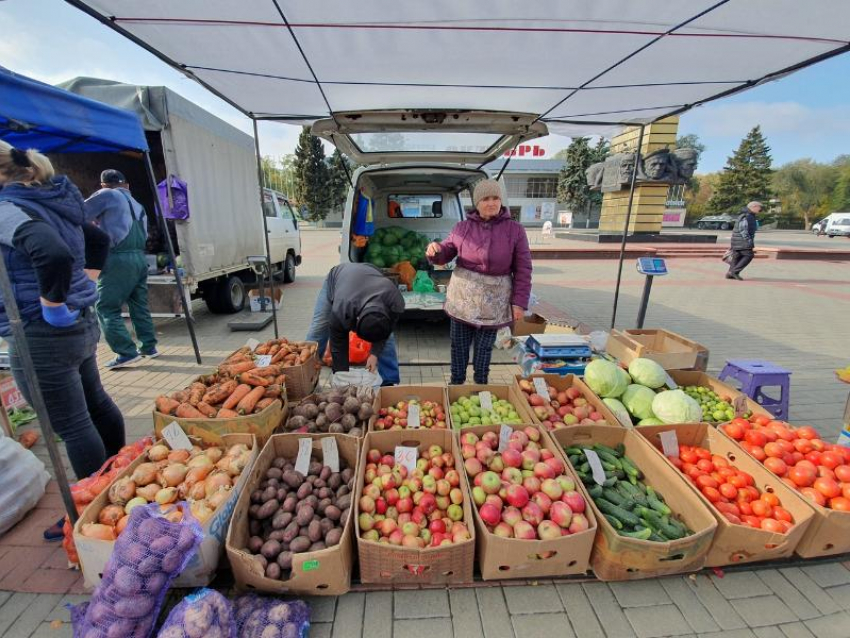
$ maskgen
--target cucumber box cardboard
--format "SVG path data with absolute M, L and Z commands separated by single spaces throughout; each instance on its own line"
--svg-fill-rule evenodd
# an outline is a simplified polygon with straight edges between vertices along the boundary
M 467 384 L 465 385 L 455 385 L 447 387 L 447 397 L 449 404 L 446 408 L 450 411 L 450 405 L 465 396 L 479 395 L 483 392 L 489 392 L 494 399 L 507 400 L 512 404 L 523 423 L 533 423 L 533 416 L 526 400 L 521 394 L 516 384 L 506 385 L 491 385 Z M 455 431 L 461 431 L 461 424 L 449 414 L 452 427 Z
M 634 431 L 648 440 L 663 457 L 661 437 L 662 432 L 674 432 L 679 445 L 699 446 L 729 461 L 731 465 L 753 477 L 757 490 L 772 493 L 779 498 L 781 506 L 793 515 L 794 525 L 785 535 L 730 522 L 692 483 L 687 483 L 713 514 L 719 525 L 706 560 L 706 567 L 714 567 L 777 559 L 791 556 L 812 521 L 813 511 L 798 494 L 762 465 L 746 454 L 732 441 L 710 425 L 704 424 L 650 426 L 639 427 Z M 665 461 L 675 468 L 672 462 L 665 457 Z
M 308 434 L 293 433 L 273 435 L 263 449 L 249 474 L 247 484 L 235 506 L 226 541 L 226 551 L 238 588 L 275 593 L 288 593 L 300 595 L 340 595 L 349 591 L 353 566 L 352 531 L 353 526 L 352 519 L 354 507 L 350 508 L 339 545 L 316 551 L 293 554 L 291 577 L 283 581 L 267 578 L 261 564 L 245 549 L 250 536 L 248 512 L 251 502 L 251 494 L 264 479 L 275 458 L 280 456 L 295 459 L 298 453 L 300 439 L 311 438 L 313 456 L 323 460 L 322 438 L 335 438 L 341 467 L 351 467 L 356 477 L 358 470 L 359 439 L 347 435 L 333 434 Z
M 441 404 L 446 415 L 446 429 L 450 428 L 448 399 L 445 387 L 441 385 L 437 386 L 415 385 L 400 385 L 402 386 L 384 387 L 380 389 L 376 406 L 377 410 L 397 405 L 399 402 L 417 400 L 420 404 L 427 401 Z M 370 420 L 369 431 L 381 431 L 387 428 L 377 426 L 380 418 Z M 422 428 L 428 429 L 423 423 Z
M 575 445 L 580 447 L 595 443 L 613 447 L 621 443 L 625 446 L 625 453 L 644 475 L 643 482 L 659 491 L 674 514 L 688 526 L 694 533 L 684 538 L 666 542 L 642 540 L 621 536 L 596 507 L 583 485 L 579 484 L 596 516 L 599 527 L 591 557 L 591 565 L 598 579 L 605 581 L 632 580 L 696 571 L 703 567 L 717 527 L 715 518 L 700 499 L 686 483 L 682 475 L 657 453 L 645 439 L 630 429 L 610 426 L 572 426 L 549 433 L 561 448 L 564 461 L 570 463 L 562 448 Z
M 627 365 L 635 358 L 649 358 L 660 364 L 665 370 L 690 369 L 704 371 L 707 367 L 709 352 L 704 346 L 675 333 L 660 329 L 636 329 L 623 331 L 611 330 L 605 351 Z
M 463 521 L 469 530 L 470 539 L 457 543 L 421 549 L 404 547 L 362 539 L 359 526 L 359 500 L 363 492 L 368 451 L 375 448 L 382 454 L 394 454 L 396 446 L 415 447 L 419 455 L 433 445 L 439 445 L 444 452 L 450 451 L 455 459 L 454 466 L 461 473 L 463 464 L 456 438 L 450 430 L 421 429 L 368 432 L 362 447 L 357 483 L 354 518 L 357 541 L 361 583 L 401 584 L 410 585 L 459 584 L 472 582 L 475 556 L 475 527 L 471 504 L 471 497 L 467 490 L 463 495 Z
M 476 510 L 473 506 L 477 535 L 477 555 L 482 578 L 486 580 L 512 578 L 539 578 L 583 574 L 588 571 L 591 552 L 597 531 L 597 518 L 588 504 L 584 513 L 588 519 L 589 529 L 552 540 L 527 540 L 501 537 L 489 531 Z M 552 451 L 557 458 L 564 459 L 556 443 L 537 425 L 510 425 L 511 430 L 526 430 L 530 428 L 538 432 L 541 447 Z M 500 433 L 500 425 L 467 427 L 460 433 L 461 441 L 468 432 L 480 437 L 487 432 Z M 471 494 L 472 480 L 462 471 L 466 492 Z M 580 481 L 566 462 L 566 475 L 579 485 Z
M 621 424 L 610 409 L 578 376 L 571 374 L 562 376 L 555 374 L 533 374 L 526 378 L 516 374 L 517 389 L 524 400 L 527 396 L 522 389 L 523 380 L 533 385 L 535 378 L 543 378 L 549 386 L 553 387 L 560 392 L 573 387 L 577 388 L 581 394 L 596 411 L 603 415 L 608 425 L 617 426 Z M 526 406 L 534 424 L 543 425 L 542 420 L 534 413 L 534 408 L 529 405 L 526 398 Z M 560 423 L 558 427 L 572 427 Z
M 228 434 L 221 437 L 219 442 L 224 448 L 237 444 L 246 444 L 251 450 L 251 459 L 232 488 L 230 498 L 221 505 L 202 527 L 204 536 L 197 553 L 182 572 L 173 580 L 172 587 L 199 587 L 208 585 L 215 576 L 231 516 L 238 498 L 243 490 L 258 454 L 258 448 L 255 435 L 246 434 Z M 89 538 L 82 535 L 81 531 L 83 524 L 96 522 L 100 512 L 108 502 L 108 488 L 97 496 L 85 509 L 74 527 L 73 536 L 84 578 L 84 585 L 88 588 L 93 588 L 100 582 L 102 574 L 113 551 L 114 542 Z M 113 482 L 130 475 L 137 466 L 148 461 L 146 453 L 141 455 L 121 472 Z

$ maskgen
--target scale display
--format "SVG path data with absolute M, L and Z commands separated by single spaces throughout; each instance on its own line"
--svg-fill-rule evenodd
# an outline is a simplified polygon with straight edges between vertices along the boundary
M 637 261 L 637 269 L 639 273 L 650 276 L 660 276 L 667 275 L 668 272 L 665 259 L 654 257 L 640 257 Z

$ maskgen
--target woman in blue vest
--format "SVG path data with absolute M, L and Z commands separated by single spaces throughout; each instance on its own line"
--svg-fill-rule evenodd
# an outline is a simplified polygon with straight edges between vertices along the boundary
M 94 306 L 97 298 L 96 279 L 109 253 L 109 236 L 98 228 L 85 222 L 83 199 L 77 187 L 64 176 L 55 176 L 50 160 L 34 150 L 19 150 L 0 140 L 0 248 L 15 294 L 36 373 L 53 428 L 64 442 L 73 469 L 78 479 L 89 476 L 125 444 L 124 420 L 120 411 L 101 385 L 95 354 L 100 334 Z M 12 372 L 19 387 L 29 402 L 30 392 L 23 373 L 3 300 L 0 295 L 0 335 L 9 342 Z

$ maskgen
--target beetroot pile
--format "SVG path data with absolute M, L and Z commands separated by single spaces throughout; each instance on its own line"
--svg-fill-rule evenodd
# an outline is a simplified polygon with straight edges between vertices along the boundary
M 351 386 L 344 389 L 333 389 L 306 397 L 292 410 L 292 415 L 287 421 L 284 428 L 287 432 L 325 433 L 343 433 L 355 436 L 363 436 L 374 413 L 374 395 L 371 389 Z
M 340 472 L 335 472 L 313 456 L 306 476 L 295 470 L 295 458 L 276 457 L 258 488 L 252 492 L 249 513 L 249 537 L 247 550 L 256 556 L 269 579 L 286 580 L 290 577 L 294 554 L 316 551 L 339 544 L 349 515 L 354 484 L 354 473 L 340 457 Z

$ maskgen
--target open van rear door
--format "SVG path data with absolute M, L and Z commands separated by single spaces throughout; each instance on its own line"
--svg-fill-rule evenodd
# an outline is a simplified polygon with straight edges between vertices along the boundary
M 328 140 L 343 153 L 361 165 L 419 162 L 479 165 L 492 161 L 521 143 L 547 135 L 548 128 L 532 114 L 459 110 L 411 110 L 338 112 L 331 118 L 316 121 L 312 127 L 313 134 Z

